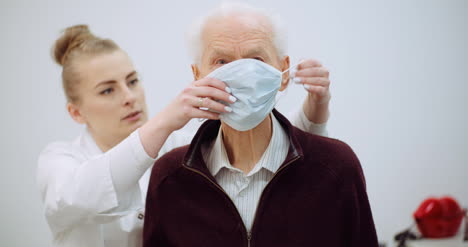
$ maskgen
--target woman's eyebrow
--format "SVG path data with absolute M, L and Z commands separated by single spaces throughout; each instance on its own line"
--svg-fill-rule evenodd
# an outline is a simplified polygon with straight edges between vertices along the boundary
M 137 73 L 135 70 L 131 72 L 126 76 L 126 80 L 127 79 L 137 74 Z
M 102 85 L 107 84 L 112 84 L 117 82 L 114 80 L 105 80 L 107 81 L 102 81 L 98 83 L 95 87 L 96 88 Z M 126 77 L 126 79 L 128 79 L 133 76 L 137 74 L 137 72 L 135 71 L 133 71 L 129 73 Z
M 109 84 L 113 84 L 117 82 L 114 80 L 106 80 L 108 81 L 103 81 L 98 83 L 95 87 L 96 88 L 97 88 L 102 85 Z

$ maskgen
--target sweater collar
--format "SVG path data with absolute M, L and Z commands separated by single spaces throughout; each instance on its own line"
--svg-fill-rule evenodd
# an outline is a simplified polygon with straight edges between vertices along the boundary
M 202 124 L 192 140 L 188 150 L 184 158 L 184 165 L 188 167 L 196 169 L 206 174 L 207 176 L 212 177 L 212 176 L 204 160 L 202 153 L 202 146 L 208 143 L 212 143 L 218 135 L 220 126 L 220 120 L 209 120 Z M 286 118 L 275 109 L 274 109 L 272 113 L 281 125 L 288 136 L 290 144 L 289 146 L 288 153 L 284 162 L 280 167 L 287 163 L 298 156 L 303 157 L 303 152 L 298 140 L 295 134 L 297 131 Z
M 266 169 L 272 173 L 276 172 L 286 157 L 289 145 L 289 138 L 274 115 L 271 112 L 272 135 L 269 143 L 259 160 L 247 176 L 250 176 L 262 169 Z M 218 134 L 214 142 L 211 147 L 202 147 L 202 152 L 206 164 L 212 175 L 216 177 L 217 173 L 223 168 L 234 169 L 229 160 L 223 141 L 222 132 L 222 128 L 219 128 Z

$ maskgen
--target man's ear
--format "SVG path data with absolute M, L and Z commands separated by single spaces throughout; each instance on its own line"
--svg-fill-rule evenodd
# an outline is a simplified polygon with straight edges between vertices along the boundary
M 289 71 L 282 75 L 282 79 L 281 86 L 279 90 L 280 91 L 282 91 L 286 89 L 288 85 L 290 80 L 289 75 Z M 290 60 L 289 56 L 285 56 L 281 61 L 281 71 L 283 71 L 287 70 L 290 66 Z
M 197 65 L 195 64 L 193 64 L 191 65 L 192 71 L 194 78 L 195 81 L 200 79 L 200 70 L 199 70 Z
M 67 112 L 68 110 L 69 114 L 75 122 L 82 124 L 86 123 L 86 119 L 84 117 L 81 113 L 79 108 L 76 104 L 68 102 L 66 108 L 67 106 Z

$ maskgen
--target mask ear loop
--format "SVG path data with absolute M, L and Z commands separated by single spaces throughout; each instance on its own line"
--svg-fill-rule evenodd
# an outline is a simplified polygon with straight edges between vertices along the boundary
M 283 89 L 283 92 L 279 92 L 279 93 L 275 99 L 275 107 L 279 100 L 281 100 L 286 94 L 287 96 L 288 88 L 290 87 L 286 87 L 284 91 Z M 281 76 L 282 75 L 287 72 L 296 68 L 298 68 L 296 67 L 304 61 L 303 59 L 291 66 L 287 69 L 281 72 Z M 293 79 L 289 76 L 288 80 L 289 80 Z M 281 80 L 280 84 L 282 82 Z
M 300 60 L 300 61 L 292 66 L 291 66 L 287 69 L 282 72 L 281 74 L 283 74 L 289 71 L 294 68 L 295 68 L 305 60 Z

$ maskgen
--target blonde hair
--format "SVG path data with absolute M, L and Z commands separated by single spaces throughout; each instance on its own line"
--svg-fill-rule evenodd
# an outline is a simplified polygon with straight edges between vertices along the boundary
M 77 58 L 86 55 L 94 55 L 114 51 L 120 49 L 118 45 L 113 41 L 109 39 L 103 39 L 96 36 L 91 33 L 87 25 L 75 25 L 65 29 L 60 37 L 56 41 L 52 49 L 52 54 L 56 63 L 62 66 L 62 85 L 68 102 L 76 102 L 79 100 L 76 88 L 80 81 L 80 75 L 75 66 Z

